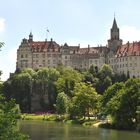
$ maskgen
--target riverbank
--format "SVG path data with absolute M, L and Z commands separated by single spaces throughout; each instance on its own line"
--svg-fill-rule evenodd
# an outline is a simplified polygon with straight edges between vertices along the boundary
M 64 122 L 68 124 L 79 124 L 85 126 L 92 126 L 97 127 L 104 122 L 93 117 L 87 118 L 89 117 L 84 118 L 80 118 L 74 119 L 73 120 L 69 119 L 69 115 L 65 114 L 67 115 L 50 114 L 39 114 L 41 115 L 35 114 L 22 114 L 21 117 L 22 120 L 36 120 L 51 121 Z
M 85 126 L 94 127 L 99 127 L 107 129 L 122 130 L 136 131 L 133 129 L 118 129 L 113 125 L 112 124 L 110 120 L 101 120 L 94 118 L 96 117 L 92 117 L 88 118 L 88 117 L 83 118 L 79 118 L 73 119 L 71 120 L 68 114 L 63 115 L 53 114 L 22 114 L 21 117 L 22 120 L 38 120 L 47 121 L 62 122 L 66 124 L 77 124 L 87 127 Z

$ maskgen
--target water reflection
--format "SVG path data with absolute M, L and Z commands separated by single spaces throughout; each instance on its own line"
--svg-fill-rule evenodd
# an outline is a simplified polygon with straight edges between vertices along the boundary
M 125 131 L 118 131 L 105 129 L 89 127 L 83 127 L 79 125 L 71 125 L 60 123 L 53 122 L 37 121 L 21 121 L 20 123 L 20 127 L 21 131 L 31 136 L 31 140 L 140 140 L 140 134 L 138 133 L 131 132 Z

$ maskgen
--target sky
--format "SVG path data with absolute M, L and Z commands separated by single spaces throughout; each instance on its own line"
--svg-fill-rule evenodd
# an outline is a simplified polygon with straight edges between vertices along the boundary
M 120 38 L 123 39 L 123 43 L 136 41 L 140 41 L 140 7 L 139 9 L 140 1 L 138 0 L 0 0 L 0 42 L 4 42 L 5 46 L 1 49 L 0 54 L 0 69 L 3 73 L 0 80 L 5 80 L 9 77 L 9 73 L 15 72 L 16 66 L 16 52 L 23 38 L 28 38 L 29 33 L 32 31 L 34 40 L 38 41 L 48 40 L 51 38 L 59 44 L 64 44 L 65 42 L 69 45 L 76 45 L 80 44 L 81 47 L 87 47 L 88 44 L 92 47 L 100 45 L 106 45 L 107 41 L 110 37 L 110 28 L 112 27 L 114 16 L 114 12 L 117 24 L 120 29 Z M 47 28 L 50 31 L 47 34 Z

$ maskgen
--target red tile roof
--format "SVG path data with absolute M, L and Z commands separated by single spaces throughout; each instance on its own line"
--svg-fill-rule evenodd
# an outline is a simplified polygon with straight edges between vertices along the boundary
M 55 42 L 53 41 L 35 41 L 37 42 L 34 41 L 30 43 L 31 48 L 32 46 L 32 51 L 35 52 L 45 52 L 50 50 L 48 49 L 53 49 L 53 51 L 59 51 L 60 46 Z
M 43 41 L 42 42 L 40 41 L 36 42 L 32 42 L 31 46 L 32 44 L 32 47 L 37 46 L 48 46 L 49 44 L 49 42 Z
M 72 52 L 70 53 L 79 54 L 91 54 L 96 55 L 102 53 L 106 53 L 107 51 L 107 47 L 95 47 L 81 48 L 78 46 L 68 46 L 65 42 L 64 46 L 61 46 L 54 41 L 31 41 L 33 42 L 29 42 L 29 44 L 31 47 L 33 52 L 49 52 L 49 49 L 51 49 L 55 52 L 59 52 L 61 48 L 64 49 L 62 48 L 67 48 Z
M 106 47 L 91 47 L 87 48 L 80 48 L 78 51 L 79 54 L 96 54 L 105 53 L 107 49 Z
M 136 42 L 130 43 L 129 42 L 125 44 L 118 48 L 117 55 L 117 57 L 128 56 L 140 55 L 140 42 Z

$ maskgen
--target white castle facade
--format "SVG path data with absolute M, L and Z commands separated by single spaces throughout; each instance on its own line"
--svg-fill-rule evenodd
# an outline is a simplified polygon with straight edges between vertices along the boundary
M 38 69 L 44 67 L 54 67 L 54 68 L 61 64 L 67 67 L 67 66 L 72 67 L 75 69 L 83 70 L 85 69 L 89 69 L 91 65 L 97 66 L 99 69 L 105 64 L 109 64 L 112 68 L 115 73 L 122 74 L 124 73 L 126 76 L 129 72 L 130 77 L 140 77 L 140 42 L 137 42 L 122 44 L 122 41 L 119 36 L 119 29 L 116 22 L 115 17 L 113 23 L 111 30 L 110 37 L 108 41 L 108 45 L 106 46 L 91 47 L 89 46 L 86 48 L 80 48 L 80 46 L 69 46 L 66 42 L 63 46 L 62 44 L 61 46 L 51 39 L 50 41 L 35 41 L 34 42 L 32 33 L 30 33 L 29 38 L 30 39 L 23 39 L 17 51 L 17 63 L 16 68 L 21 70 L 27 68 Z

